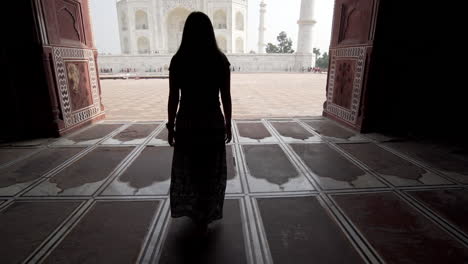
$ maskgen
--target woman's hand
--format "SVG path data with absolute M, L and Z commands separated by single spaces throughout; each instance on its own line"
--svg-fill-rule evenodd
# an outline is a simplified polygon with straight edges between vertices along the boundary
M 175 133 L 174 129 L 169 129 L 168 132 L 168 142 L 171 147 L 173 147 L 175 142 Z
M 230 124 L 229 124 L 225 126 L 225 143 L 230 143 L 232 139 L 232 129 Z
M 175 137 L 174 124 L 170 123 L 168 123 L 167 122 L 166 127 L 168 131 L 168 142 L 171 147 L 173 147 L 175 142 Z

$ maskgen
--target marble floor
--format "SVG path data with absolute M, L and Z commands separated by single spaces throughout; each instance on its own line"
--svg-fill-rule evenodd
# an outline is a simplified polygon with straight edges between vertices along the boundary
M 468 152 L 455 148 L 375 134 L 357 134 L 323 117 L 238 120 L 234 122 L 234 139 L 227 149 L 228 183 L 223 219 L 213 224 L 207 237 L 203 239 L 195 235 L 193 224 L 187 218 L 171 219 L 168 198 L 172 149 L 167 143 L 167 133 L 162 122 L 103 121 L 62 138 L 29 142 L 21 142 L 0 146 L 0 263 L 288 263 L 468 263 Z

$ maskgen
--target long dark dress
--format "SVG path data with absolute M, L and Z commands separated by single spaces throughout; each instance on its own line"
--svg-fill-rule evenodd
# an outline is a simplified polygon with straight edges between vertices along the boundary
M 171 60 L 170 73 L 174 79 L 174 83 L 180 91 L 181 98 L 176 118 L 174 155 L 172 166 L 170 192 L 171 213 L 172 217 L 188 216 L 195 221 L 208 223 L 222 218 L 223 205 L 226 186 L 227 169 L 226 165 L 225 130 L 225 122 L 220 106 L 219 97 L 220 89 L 229 71 L 229 62 L 224 55 L 211 58 L 206 58 L 204 62 L 199 63 L 199 68 L 194 65 L 199 60 L 195 58 L 184 58 L 176 56 Z

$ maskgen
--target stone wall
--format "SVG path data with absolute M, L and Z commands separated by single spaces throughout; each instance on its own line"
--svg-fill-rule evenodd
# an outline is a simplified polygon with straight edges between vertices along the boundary
M 233 71 L 248 72 L 301 72 L 305 70 L 309 67 L 313 67 L 313 54 L 307 54 L 303 55 L 301 54 L 228 54 L 227 56 L 233 68 Z M 172 56 L 171 54 L 153 54 L 149 55 L 100 55 L 98 59 L 98 64 L 101 74 L 113 72 L 113 74 L 127 72 L 145 73 L 159 75 L 167 75 L 169 66 Z

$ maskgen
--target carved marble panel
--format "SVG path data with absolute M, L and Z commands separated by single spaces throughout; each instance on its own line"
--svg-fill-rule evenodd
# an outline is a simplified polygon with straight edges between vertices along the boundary
M 351 48 L 330 49 L 331 55 L 330 68 L 328 84 L 326 111 L 330 114 L 335 116 L 351 124 L 356 124 L 360 104 L 366 55 L 366 47 L 353 47 Z
M 84 49 L 57 47 L 53 47 L 53 58 L 59 99 L 65 125 L 65 128 L 67 128 L 88 120 L 96 116 L 101 113 L 99 92 L 98 89 L 98 81 L 96 69 L 96 65 L 92 50 Z
M 71 104 L 72 112 L 92 105 L 92 100 L 88 66 L 88 61 L 66 61 L 65 63 L 67 72 L 68 84 L 69 93 L 71 98 Z
M 73 0 L 55 0 L 56 8 L 56 13 L 60 38 L 62 39 L 80 42 L 84 43 L 83 23 L 81 17 L 81 3 Z
M 372 26 L 374 22 L 374 12 L 377 0 L 336 0 L 335 4 L 334 25 L 332 36 L 332 46 L 341 45 L 356 45 L 368 43 L 372 38 Z
M 351 104 L 353 85 L 355 71 L 356 65 L 356 59 L 338 59 L 336 62 L 335 77 L 335 81 L 333 99 L 333 103 L 338 105 L 347 109 L 351 109 Z

